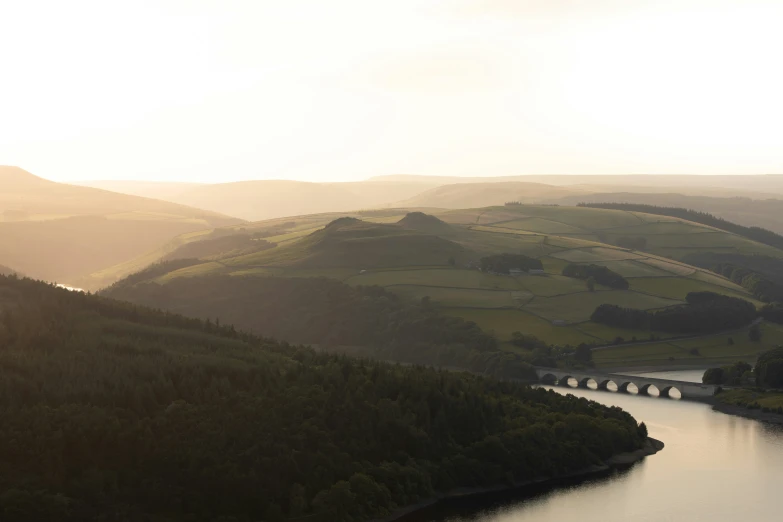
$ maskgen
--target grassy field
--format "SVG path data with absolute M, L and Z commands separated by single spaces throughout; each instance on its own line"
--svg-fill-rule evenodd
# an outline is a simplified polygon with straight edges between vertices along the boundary
M 766 409 L 778 412 L 783 408 L 783 392 L 779 391 L 764 391 L 753 389 L 734 389 L 732 390 L 725 390 L 716 396 L 717 400 L 722 403 L 737 406 L 747 407 L 750 405 L 758 405 L 758 409 Z
M 659 251 L 674 247 L 682 252 L 747 248 L 753 251 L 769 248 L 733 235 L 682 220 L 615 210 L 548 206 L 521 206 L 478 209 L 429 211 L 443 220 L 436 232 L 407 223 L 404 228 L 393 225 L 407 213 L 397 209 L 349 214 L 366 221 L 325 230 L 325 225 L 346 214 L 335 213 L 287 218 L 243 225 L 249 232 L 268 230 L 278 232 L 265 238 L 278 244 L 276 248 L 248 255 L 221 259 L 168 274 L 158 281 L 164 282 L 173 277 L 191 277 L 209 273 L 230 273 L 236 275 L 273 275 L 291 277 L 329 277 L 354 285 L 379 285 L 409 300 L 427 297 L 446 313 L 465 317 L 494 332 L 502 343 L 507 343 L 516 330 L 554 344 L 607 343 L 618 337 L 648 339 L 651 333 L 617 329 L 591 323 L 588 319 L 598 304 L 610 303 L 633 308 L 656 309 L 681 303 L 688 292 L 706 290 L 751 299 L 744 289 L 725 279 L 659 255 Z M 541 259 L 546 274 L 514 277 L 485 274 L 466 266 L 484 256 L 499 253 L 523 254 Z M 560 275 L 568 263 L 593 263 L 604 265 L 627 277 L 632 286 L 625 292 L 597 286 L 596 292 L 587 292 L 586 282 Z M 626 352 L 600 351 L 600 358 L 607 364 L 634 359 L 669 361 L 668 357 L 687 358 L 689 349 L 668 341 Z M 655 253 L 636 252 L 613 245 L 617 237 L 645 237 Z M 720 358 L 724 353 L 717 344 L 702 348 Z M 566 326 L 554 326 L 553 321 L 566 321 Z M 604 243 L 587 239 L 600 237 Z
M 763 305 L 754 299 L 745 291 L 741 289 L 739 290 L 725 286 L 719 285 L 689 277 L 669 277 L 663 278 L 657 277 L 655 278 L 636 278 L 630 279 L 631 290 L 683 301 L 689 292 L 693 292 L 710 291 L 741 298 L 754 302 L 758 306 Z
M 631 291 L 611 290 L 609 291 L 584 292 L 554 297 L 535 297 L 530 303 L 525 306 L 525 310 L 549 320 L 564 320 L 570 323 L 579 323 L 589 321 L 590 316 L 597 306 L 607 303 L 629 308 L 648 309 L 662 308 L 673 305 L 682 304 L 682 302 L 638 293 Z
M 444 308 L 443 313 L 459 317 L 475 322 L 485 330 L 494 333 L 500 341 L 506 341 L 510 339 L 513 332 L 517 331 L 543 339 L 547 339 L 554 344 L 575 346 L 581 343 L 595 340 L 572 326 L 553 326 L 550 321 L 545 320 L 522 310 L 488 310 L 464 308 Z
M 690 364 L 704 366 L 742 361 L 753 363 L 758 355 L 763 352 L 783 344 L 783 326 L 765 322 L 761 326 L 762 337 L 760 342 L 754 342 L 749 339 L 745 329 L 726 334 L 712 335 L 689 339 L 673 339 L 656 343 L 616 347 L 594 350 L 593 357 L 596 366 L 608 368 L 622 366 L 649 366 Z M 733 339 L 733 344 L 729 343 L 729 338 Z

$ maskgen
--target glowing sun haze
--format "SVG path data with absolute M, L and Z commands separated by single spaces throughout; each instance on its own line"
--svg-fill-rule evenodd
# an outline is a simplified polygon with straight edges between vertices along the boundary
M 781 66 L 783 3 L 779 0 L 482 0 L 144 1 L 24 1 L 0 3 L 0 164 L 13 164 L 53 180 L 134 179 L 216 182 L 245 179 L 349 180 L 394 173 L 441 175 L 513 175 L 529 173 L 783 173 L 783 70 Z

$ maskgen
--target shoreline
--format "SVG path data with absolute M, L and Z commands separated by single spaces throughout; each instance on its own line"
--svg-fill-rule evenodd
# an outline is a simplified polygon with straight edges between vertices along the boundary
M 406 516 L 444 501 L 471 496 L 478 496 L 493 493 L 516 490 L 521 490 L 532 485 L 541 486 L 561 480 L 578 477 L 586 479 L 592 476 L 615 469 L 622 469 L 627 468 L 649 456 L 657 453 L 665 447 L 664 442 L 648 437 L 643 447 L 634 451 L 615 454 L 600 465 L 595 465 L 566 474 L 550 477 L 519 482 L 509 485 L 503 485 L 475 488 L 459 488 L 398 509 L 386 517 L 375 519 L 368 522 L 394 522 Z
M 758 409 L 750 409 L 746 407 L 722 403 L 713 398 L 712 405 L 712 410 L 725 414 L 738 416 L 754 420 L 776 424 L 783 425 L 783 415 L 776 413 L 764 412 Z

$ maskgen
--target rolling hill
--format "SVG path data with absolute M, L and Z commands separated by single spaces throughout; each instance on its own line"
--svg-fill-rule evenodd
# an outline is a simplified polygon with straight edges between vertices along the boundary
M 162 201 L 95 189 L 52 182 L 36 176 L 16 167 L 0 167 L 0 263 L 10 266 L 32 277 L 93 289 L 112 281 L 91 281 L 88 276 L 92 273 L 135 258 L 182 234 L 228 225 L 242 223 L 237 219 L 208 211 Z
M 688 292 L 707 291 L 745 299 L 761 306 L 747 290 L 721 276 L 678 260 L 697 252 L 743 252 L 783 258 L 783 251 L 736 235 L 685 220 L 636 212 L 574 207 L 517 205 L 476 209 L 410 213 L 404 210 L 367 211 L 350 215 L 325 214 L 247 224 L 247 232 L 270 231 L 264 238 L 278 246 L 248 255 L 217 257 L 177 269 L 159 271 L 146 281 L 133 284 L 142 290 L 115 295 L 158 307 L 176 303 L 178 312 L 229 321 L 233 318 L 219 314 L 231 296 L 226 294 L 211 303 L 208 291 L 197 299 L 188 298 L 188 286 L 197 287 L 206 276 L 299 278 L 326 277 L 354 287 L 377 285 L 410 302 L 426 300 L 445 314 L 472 321 L 495 336 L 508 350 L 519 351 L 513 344 L 514 332 L 535 336 L 545 342 L 561 346 L 582 344 L 603 345 L 615 342 L 616 338 L 650 340 L 650 332 L 616 329 L 589 320 L 597 305 L 608 304 L 645 310 L 656 310 L 684 304 Z M 475 266 L 483 256 L 505 253 L 525 255 L 542 261 L 544 274 L 505 276 L 477 271 Z M 627 290 L 598 286 L 590 292 L 584 281 L 561 275 L 568 264 L 605 266 L 629 281 Z M 645 361 L 667 362 L 669 357 L 696 364 L 714 354 L 726 355 L 716 347 L 705 347 L 698 355 L 667 345 L 665 358 L 648 357 Z M 783 339 L 771 329 L 769 339 L 747 350 L 768 349 L 767 343 Z M 618 246 L 630 238 L 643 246 L 640 251 Z M 626 359 L 610 359 L 611 351 L 600 353 L 614 365 Z M 673 334 L 652 332 L 657 338 L 673 338 Z M 252 318 L 244 326 L 253 329 Z
M 502 182 L 462 183 L 439 186 L 422 192 L 411 198 L 393 203 L 397 207 L 430 207 L 452 209 L 482 207 L 503 204 L 510 201 L 516 201 L 524 203 L 535 203 L 568 197 L 573 197 L 583 194 L 589 194 L 589 191 L 571 187 L 562 187 L 538 183 L 514 181 L 515 182 Z
M 256 180 L 202 185 L 173 190 L 164 190 L 158 193 L 154 185 L 134 186 L 128 190 L 143 191 L 172 202 L 210 210 L 252 221 L 324 212 L 351 211 L 358 209 L 384 206 L 396 201 L 410 197 L 432 186 L 426 183 L 373 182 L 317 183 L 281 180 Z
M 747 226 L 755 226 L 765 228 L 783 235 L 783 194 L 777 199 L 761 196 L 756 198 L 744 197 L 714 197 L 668 193 L 597 192 L 597 193 L 568 196 L 558 199 L 557 203 L 572 205 L 580 203 L 630 203 L 660 206 L 685 208 L 709 213 L 735 223 Z
M 768 194 L 783 194 L 783 174 L 755 175 L 664 175 L 642 174 L 604 175 L 578 175 L 556 174 L 538 175 L 525 175 L 494 177 L 471 177 L 408 175 L 390 175 L 371 177 L 369 181 L 431 184 L 437 186 L 465 183 L 519 182 L 538 183 L 561 186 L 579 186 L 614 187 L 610 189 L 596 189 L 603 192 L 615 191 L 638 192 L 636 188 L 630 189 L 626 187 L 651 188 L 677 188 L 676 193 L 685 190 L 694 190 L 698 191 L 720 189 L 739 191 L 749 191 Z

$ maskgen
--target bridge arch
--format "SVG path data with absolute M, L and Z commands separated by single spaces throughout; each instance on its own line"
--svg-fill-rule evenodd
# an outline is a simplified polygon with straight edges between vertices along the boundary
M 627 380 L 623 380 L 618 386 L 618 392 L 632 394 L 639 394 L 639 389 L 633 381 Z M 635 393 L 630 391 L 628 387 L 632 386 L 636 389 Z
M 590 389 L 590 382 L 592 381 L 597 386 L 599 385 L 598 384 L 597 380 L 592 377 L 583 377 L 582 379 L 578 381 L 578 386 L 579 388 Z
M 654 389 L 658 394 L 659 397 L 661 393 L 659 389 L 656 385 L 651 383 L 647 383 L 642 385 L 638 390 L 639 395 L 652 396 L 655 395 L 651 393 L 651 389 Z
M 667 386 L 660 390 L 660 397 L 673 398 L 670 392 L 674 389 L 677 393 L 676 399 L 682 398 L 682 391 L 677 386 L 671 385 Z
M 569 380 L 573 378 L 573 376 L 567 374 L 558 378 L 558 385 L 571 388 L 570 387 Z
M 610 383 L 614 385 L 615 389 L 615 391 L 619 391 L 619 387 L 615 381 L 611 379 L 604 379 L 599 382 L 600 381 L 596 381 L 598 384 L 598 390 L 608 391 L 612 391 L 609 386 Z
M 540 377 L 541 382 L 545 384 L 554 385 L 558 380 L 558 379 L 554 374 L 550 373 L 547 373 Z

